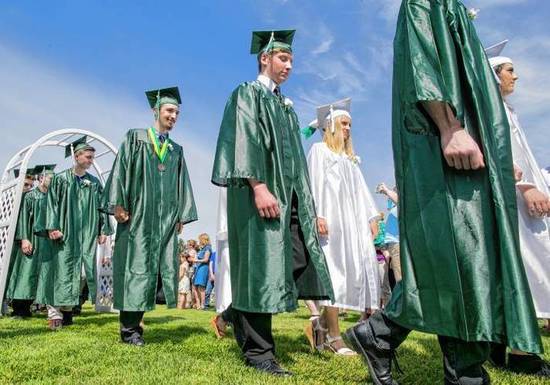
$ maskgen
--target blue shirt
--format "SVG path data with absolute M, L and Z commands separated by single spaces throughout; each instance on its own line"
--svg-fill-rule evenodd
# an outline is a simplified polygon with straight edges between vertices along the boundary
M 398 210 L 396 205 L 392 201 L 388 199 L 388 210 L 389 212 L 387 216 L 386 223 L 386 234 L 385 243 L 389 244 L 390 243 L 399 243 L 399 235 L 398 214 Z

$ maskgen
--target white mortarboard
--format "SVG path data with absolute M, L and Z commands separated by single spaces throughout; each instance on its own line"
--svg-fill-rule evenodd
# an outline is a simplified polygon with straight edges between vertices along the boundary
M 335 130 L 334 119 L 340 116 L 348 116 L 351 120 L 351 98 L 346 98 L 326 105 L 324 105 L 317 107 L 317 118 L 309 123 L 308 127 L 302 129 L 302 132 L 306 138 L 309 138 L 316 130 L 320 128 L 323 130 L 330 124 L 332 134 Z
M 507 39 L 499 43 L 489 47 L 485 49 L 485 51 L 489 59 L 490 64 L 493 68 L 499 65 L 506 63 L 513 63 L 509 57 L 502 56 L 501 54 L 504 48 L 508 42 L 508 39 Z

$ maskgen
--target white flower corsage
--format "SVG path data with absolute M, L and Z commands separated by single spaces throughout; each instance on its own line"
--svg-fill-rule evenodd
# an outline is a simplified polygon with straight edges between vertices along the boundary
M 361 158 L 359 156 L 355 155 L 351 157 L 350 156 L 351 161 L 356 164 L 360 164 L 361 162 Z
M 168 149 L 171 151 L 173 151 L 173 145 L 170 143 L 168 143 Z
M 475 20 L 478 16 L 478 12 L 479 14 L 480 9 L 474 8 L 470 8 L 467 12 L 467 14 L 470 20 Z
M 87 187 L 91 185 L 91 181 L 87 179 L 83 179 L 82 182 L 85 187 Z
M 284 99 L 284 105 L 287 107 L 293 107 L 293 101 L 290 99 L 286 97 Z

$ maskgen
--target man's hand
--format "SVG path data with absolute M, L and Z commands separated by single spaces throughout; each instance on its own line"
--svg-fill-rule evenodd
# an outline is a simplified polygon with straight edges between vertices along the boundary
M 176 228 L 177 234 L 181 234 L 183 230 L 184 225 L 182 224 L 184 223 L 179 222 L 176 224 Z
M 249 181 L 252 187 L 254 192 L 255 204 L 258 210 L 259 214 L 262 218 L 278 218 L 280 215 L 279 205 L 277 200 L 271 193 L 268 189 L 266 184 L 257 182 Z
M 514 178 L 516 182 L 518 182 L 522 180 L 523 176 L 523 171 L 518 166 L 514 164 L 513 166 L 514 174 Z
M 449 166 L 459 170 L 475 170 L 485 167 L 483 155 L 478 145 L 473 139 L 462 127 L 461 129 L 453 130 L 441 133 L 441 145 L 443 152 L 443 154 Z
M 324 237 L 328 236 L 328 228 L 327 223 L 325 218 L 319 217 L 317 219 L 317 223 L 319 234 L 319 235 Z
M 22 252 L 26 255 L 31 255 L 33 250 L 33 247 L 30 241 L 29 241 L 25 239 L 23 240 L 22 241 L 21 248 Z
M 52 240 L 57 240 L 62 238 L 63 237 L 63 233 L 61 231 L 57 230 L 49 230 L 48 233 L 49 239 Z
M 100 235 L 99 235 L 97 240 L 98 244 L 103 245 L 105 242 L 107 238 L 107 236 L 102 234 Z
M 538 217 L 550 216 L 550 198 L 545 194 L 540 191 L 534 187 L 528 189 L 523 191 L 523 197 L 526 205 L 528 209 L 529 215 L 533 216 Z
M 129 218 L 129 214 L 127 211 L 126 212 L 122 206 L 115 206 L 114 214 L 115 220 L 119 223 L 124 223 L 128 221 L 130 217 Z

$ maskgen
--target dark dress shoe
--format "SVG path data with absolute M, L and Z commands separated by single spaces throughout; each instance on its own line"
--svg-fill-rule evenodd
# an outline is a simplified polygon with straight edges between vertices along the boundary
M 145 344 L 145 342 L 141 334 L 137 332 L 134 332 L 134 333 L 128 336 L 129 335 L 122 335 L 121 333 L 121 338 L 122 342 L 131 345 L 139 347 L 143 347 Z
M 506 366 L 506 345 L 500 344 L 491 344 L 491 350 L 489 358 L 489 362 L 495 367 L 500 368 L 505 368 Z
M 62 311 L 63 318 L 62 323 L 63 326 L 68 326 L 73 325 L 73 312 L 71 311 Z
M 521 374 L 525 374 L 537 376 L 545 378 L 550 378 L 550 367 L 549 363 L 545 361 L 539 356 L 534 354 L 524 355 L 512 354 L 508 354 L 508 363 L 507 368 L 511 371 L 515 373 Z
M 378 348 L 375 344 L 371 329 L 367 322 L 362 322 L 349 329 L 343 335 L 344 340 L 349 347 L 361 355 L 369 370 L 372 380 L 375 385 L 399 385 L 392 377 L 391 368 L 392 359 L 394 361 L 394 352 L 390 350 L 383 350 Z
M 270 359 L 257 363 L 248 362 L 247 365 L 265 373 L 277 376 L 284 377 L 288 377 L 293 376 L 293 373 L 282 368 L 280 366 L 274 359 Z

